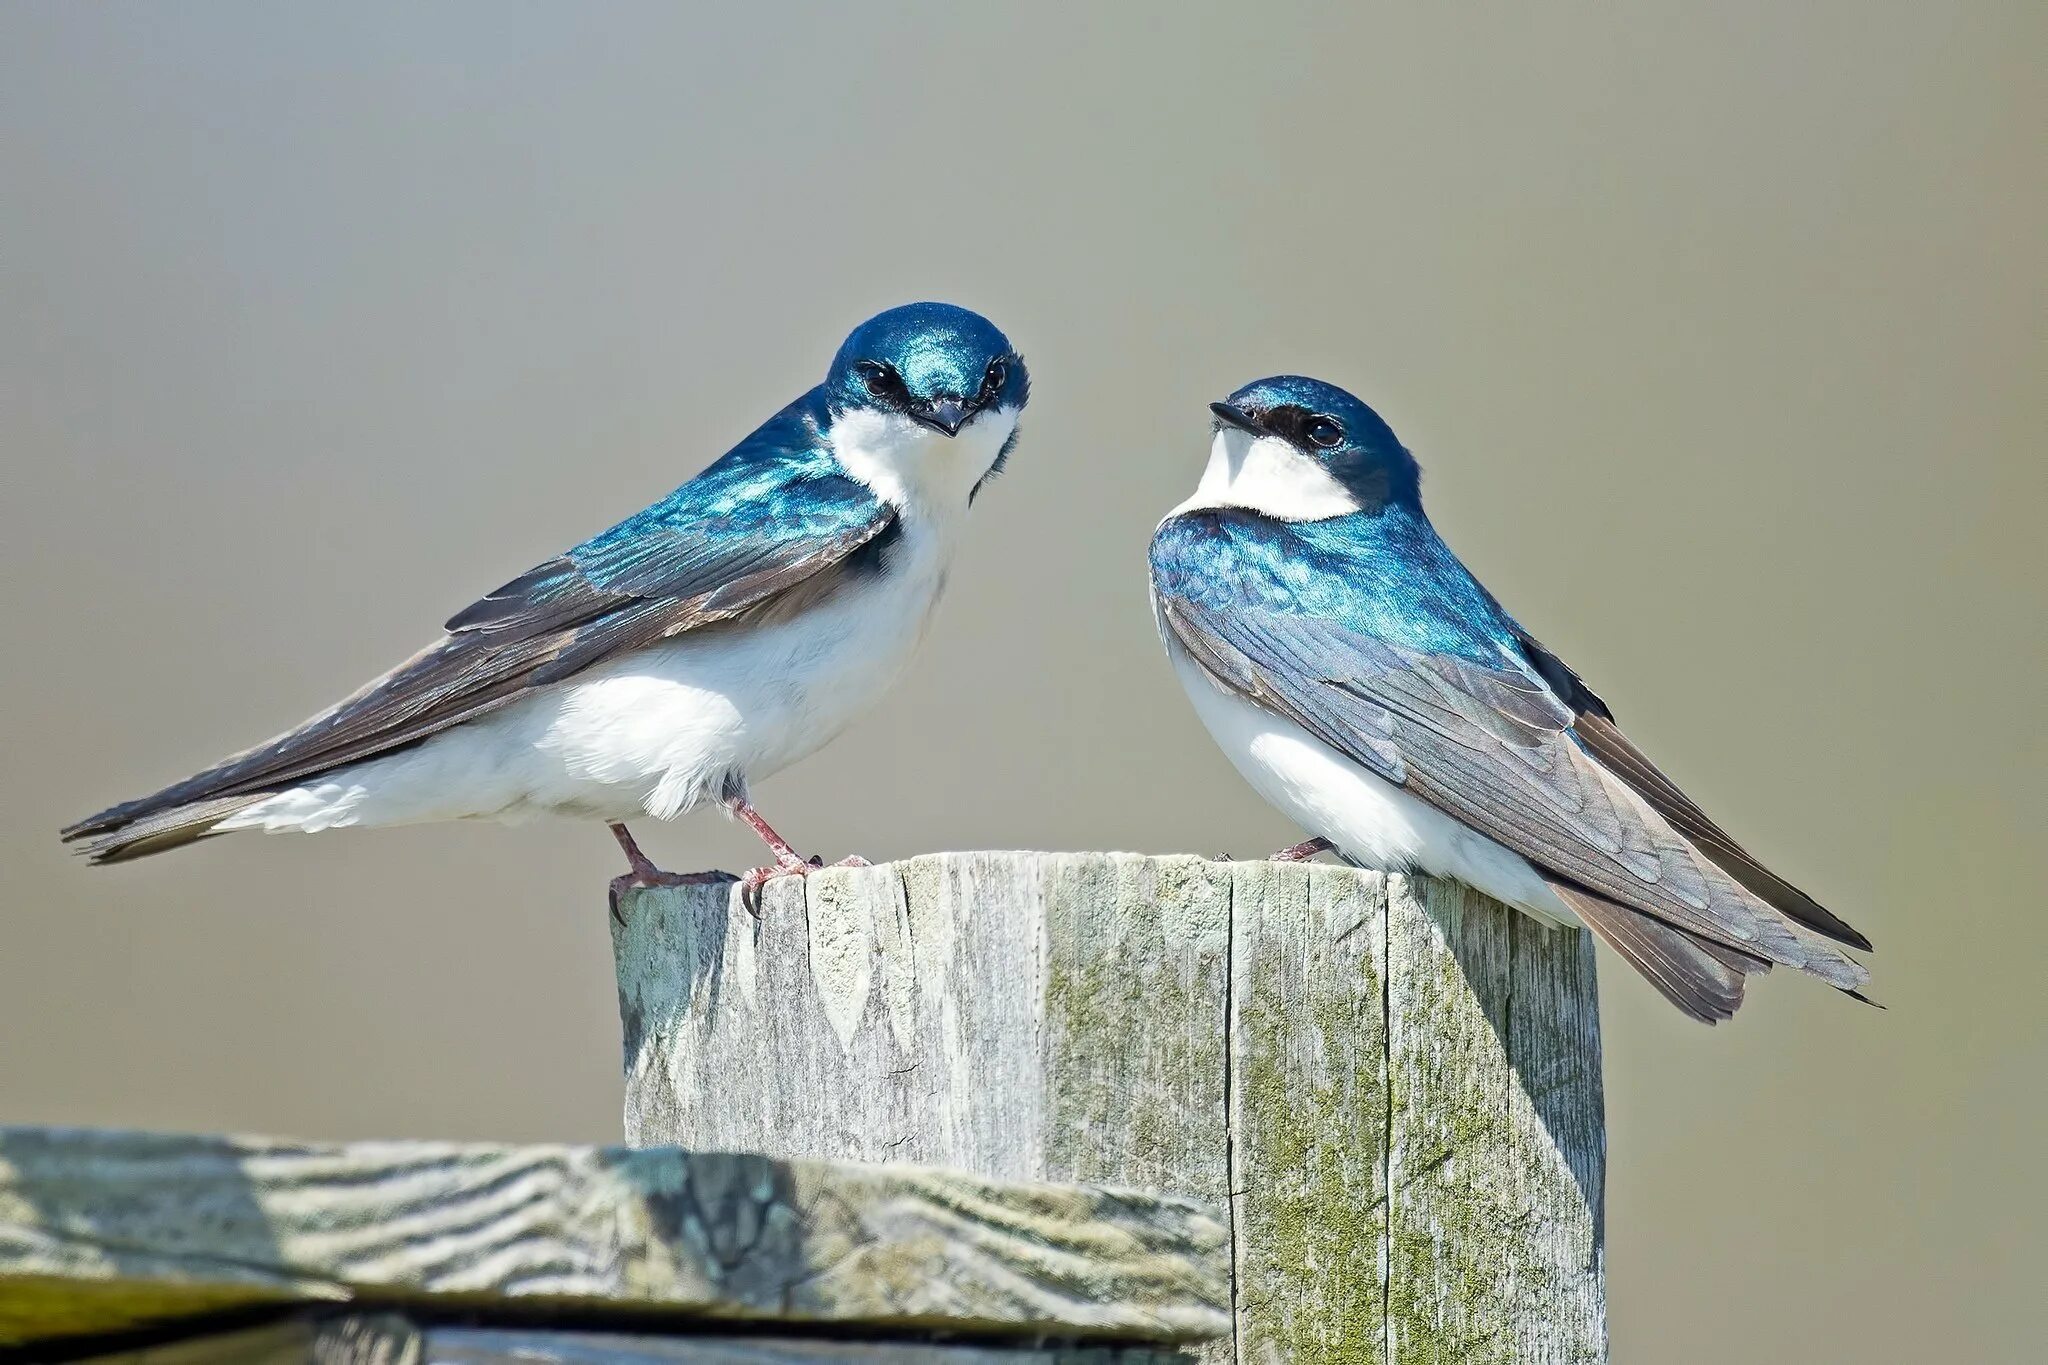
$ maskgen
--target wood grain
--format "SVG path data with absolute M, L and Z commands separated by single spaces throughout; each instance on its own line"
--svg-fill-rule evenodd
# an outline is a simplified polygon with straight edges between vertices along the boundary
M 414 1324 L 393 1313 L 365 1313 L 331 1317 L 302 1316 L 239 1330 L 201 1332 L 110 1352 L 87 1349 L 88 1354 L 65 1354 L 83 1365 L 424 1365 L 426 1337 Z M 40 1353 L 30 1347 L 21 1353 L 23 1359 L 36 1359 Z
M 884 1365 L 895 1361 L 910 1365 L 1181 1365 L 1192 1358 L 1171 1349 L 1141 1347 L 1051 1347 L 803 1340 L 784 1337 L 696 1337 L 660 1339 L 622 1335 L 435 1328 L 426 1335 L 426 1353 L 420 1365 L 828 1365 Z
M 1390 973 L 1387 1016 L 1390 1057 L 1388 1360 L 1403 1362 L 1591 1362 L 1605 1359 L 1601 1173 L 1605 1155 L 1591 940 L 1577 931 L 1549 930 L 1454 883 L 1393 878 L 1389 887 L 1389 956 L 1402 967 Z
M 1233 866 L 1231 1137 L 1233 1156 L 1237 1340 L 1240 1359 L 1260 1362 L 1377 1360 L 1385 1342 L 1386 1170 L 1379 1158 L 1390 1112 L 1384 1008 L 1387 893 L 1383 882 L 1322 865 L 1246 863 Z
M 1192 858 L 972 853 L 770 883 L 758 920 L 723 886 L 627 897 L 627 930 L 615 930 L 627 1078 L 627 1142 L 665 1142 L 686 1131 L 697 1148 L 772 1150 L 778 1155 L 945 1164 L 992 1177 L 1089 1181 L 1112 1169 L 1122 1183 L 1160 1185 L 1171 1171 L 1179 1191 L 1221 1202 L 1227 1192 L 1222 1011 L 1226 988 L 1228 873 Z M 1190 1028 L 1128 1030 L 1125 1019 L 1166 1007 Z M 1047 1088 L 1046 1077 L 1086 1072 L 1087 1083 Z
M 103 1131 L 0 1128 L 0 1344 L 254 1305 L 354 1301 L 485 1306 L 516 1299 L 531 1309 L 651 1313 L 667 1319 L 748 1319 L 1077 1338 L 1131 1336 L 1163 1342 L 1227 1331 L 1227 1235 L 1218 1220 L 1187 1199 L 1089 1187 L 1026 1185 L 951 1172 L 674 1151 L 415 1143 L 312 1144 Z
M 691 1335 L 679 1336 L 501 1327 L 495 1328 L 417 1324 L 389 1313 L 296 1319 L 237 1331 L 202 1334 L 119 1351 L 78 1356 L 79 1365 L 880 1365 L 898 1361 L 908 1365 L 1187 1365 L 1193 1358 L 1171 1348 L 1138 1346 L 961 1345 L 909 1340 L 887 1342 L 769 1336 Z
M 1582 934 L 1544 929 L 1452 884 L 1329 868 L 1095 854 L 950 854 L 773 884 L 758 922 L 721 887 L 651 890 L 627 896 L 614 935 L 624 1023 L 628 1140 L 742 1147 L 793 1156 L 903 1157 L 1003 1177 L 1101 1180 L 1230 1201 L 1234 1341 L 1206 1358 L 1248 1361 L 1591 1361 L 1605 1358 L 1601 1224 L 1604 1139 L 1592 949 Z

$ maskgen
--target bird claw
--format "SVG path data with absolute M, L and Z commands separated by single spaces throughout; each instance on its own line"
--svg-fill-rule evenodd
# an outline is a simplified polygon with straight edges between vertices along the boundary
M 715 884 L 731 880 L 730 874 L 721 872 L 672 873 L 659 868 L 646 856 L 623 823 L 610 823 L 609 828 L 628 859 L 630 871 L 613 879 L 608 885 L 611 919 L 622 928 L 625 924 L 620 911 L 622 898 L 627 891 L 657 887 L 674 887 Z
M 806 876 L 822 865 L 815 859 L 807 861 L 793 855 L 779 857 L 775 865 L 752 867 L 740 875 L 739 884 L 742 903 L 757 920 L 761 915 L 764 890 L 769 881 L 784 876 Z
M 792 858 L 780 861 L 775 865 L 750 868 L 738 878 L 742 903 L 757 920 L 761 916 L 764 891 L 769 881 L 786 876 L 806 877 L 827 867 L 817 855 L 807 860 Z M 873 863 L 858 855 L 850 855 L 828 866 L 835 867 L 871 867 Z
M 1317 837 L 1277 851 L 1269 856 L 1268 861 L 1280 863 L 1308 862 L 1322 852 L 1330 851 L 1334 846 L 1329 840 Z
M 1319 854 L 1331 850 L 1334 846 L 1328 840 L 1316 838 L 1278 850 L 1268 856 L 1264 861 L 1279 863 L 1293 863 L 1310 861 Z M 1239 860 L 1226 851 L 1212 855 L 1209 860 L 1218 863 L 1233 863 Z
M 732 880 L 730 874 L 722 872 L 674 873 L 650 866 L 616 876 L 609 884 L 609 903 L 612 920 L 623 928 L 624 922 L 620 909 L 623 896 L 629 891 L 659 887 L 675 887 L 718 884 Z

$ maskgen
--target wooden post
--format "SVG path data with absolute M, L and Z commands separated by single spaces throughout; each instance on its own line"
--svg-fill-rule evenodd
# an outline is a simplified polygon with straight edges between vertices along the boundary
M 1212 1360 L 1385 1362 L 1594 1361 L 1605 1359 L 1602 1229 L 1604 1137 L 1592 947 L 1581 933 L 1545 929 L 1454 884 L 1310 866 L 1095 854 L 950 854 L 771 883 L 758 920 L 724 887 L 647 890 L 625 898 L 614 934 L 624 1036 L 627 1140 L 777 1155 L 915 1161 L 1004 1178 L 1119 1183 L 1226 1203 L 1231 1213 L 1235 1342 L 1210 1348 Z

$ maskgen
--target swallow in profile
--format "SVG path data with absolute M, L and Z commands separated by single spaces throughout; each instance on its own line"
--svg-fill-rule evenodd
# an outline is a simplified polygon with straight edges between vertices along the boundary
M 517 819 L 546 812 L 608 822 L 631 867 L 612 890 L 694 880 L 660 870 L 640 852 L 624 822 L 643 815 L 668 820 L 700 806 L 720 803 L 755 829 L 774 857 L 740 879 L 752 897 L 770 876 L 807 874 L 813 867 L 750 804 L 749 784 L 820 749 L 890 688 L 922 639 L 963 537 L 971 503 L 1010 455 L 1030 385 L 1026 365 L 1002 332 L 977 313 L 942 303 L 917 303 L 883 312 L 852 331 L 821 381 L 673 493 L 457 612 L 436 642 L 301 726 L 160 791 L 95 814 L 61 832 L 96 863 L 121 862 L 236 831 L 301 832 L 458 819 Z
M 1710 1024 L 1733 1016 L 1749 977 L 1783 964 L 1856 996 L 1868 972 L 1836 945 L 1870 949 L 1866 937 L 1755 860 L 1624 736 L 1601 697 L 1506 612 L 1439 537 L 1420 504 L 1418 464 L 1381 418 L 1357 397 L 1322 381 L 1286 375 L 1254 382 L 1214 405 L 1212 452 L 1196 493 L 1161 522 L 1148 553 L 1156 617 L 1174 669 L 1206 728 L 1258 794 L 1315 837 L 1274 857 L 1299 860 L 1331 848 L 1356 866 L 1452 877 L 1543 922 L 1589 927 L 1686 1014 Z

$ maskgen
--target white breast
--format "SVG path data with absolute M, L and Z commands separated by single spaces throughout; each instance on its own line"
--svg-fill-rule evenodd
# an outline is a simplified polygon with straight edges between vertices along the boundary
M 1246 780 L 1268 802 L 1309 833 L 1325 838 L 1362 865 L 1384 871 L 1416 871 L 1451 877 L 1549 923 L 1578 923 L 1577 919 L 1524 858 L 1486 836 L 1472 830 L 1333 749 L 1292 722 L 1218 686 L 1164 630 L 1173 667 L 1205 727 Z
M 1191 510 L 1221 507 L 1241 507 L 1286 521 L 1314 521 L 1361 511 L 1361 503 L 1322 465 L 1276 436 L 1259 436 L 1227 425 L 1216 431 L 1208 463 L 1195 493 L 1167 514 L 1169 518 Z
M 882 572 L 854 578 L 796 615 L 703 628 L 602 664 L 399 754 L 359 764 L 251 807 L 221 827 L 299 830 L 465 818 L 515 819 L 543 811 L 621 821 L 644 813 L 667 818 L 736 790 L 814 752 L 876 702 L 901 675 L 929 626 L 962 535 L 970 493 L 986 474 L 1015 425 L 1014 409 L 985 412 L 950 440 L 900 418 L 835 423 L 835 452 L 847 469 L 897 509 L 900 528 Z
M 570 788 L 541 792 L 539 806 L 616 818 L 643 812 L 666 819 L 787 766 L 823 747 L 883 696 L 900 677 L 926 632 L 944 585 L 951 549 L 928 527 L 908 527 L 892 549 L 887 574 L 861 578 L 800 615 L 763 625 L 743 623 L 684 634 L 669 644 L 600 666 L 564 688 L 533 745 L 542 762 L 568 780 Z

